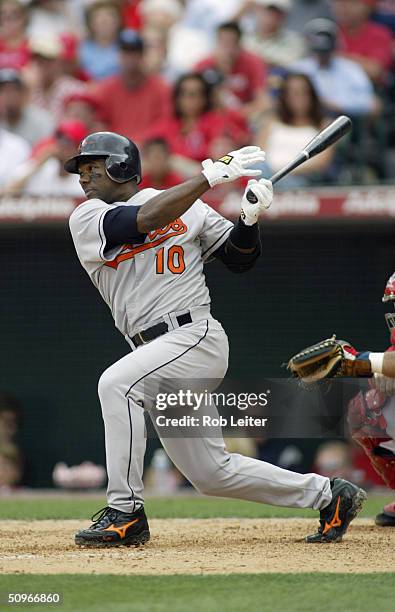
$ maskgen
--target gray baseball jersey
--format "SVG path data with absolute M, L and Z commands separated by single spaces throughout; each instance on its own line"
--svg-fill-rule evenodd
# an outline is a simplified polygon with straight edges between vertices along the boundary
M 91 199 L 78 206 L 71 216 L 69 223 L 75 247 L 80 261 L 111 310 L 116 326 L 125 337 L 132 336 L 167 313 L 179 311 L 210 303 L 210 298 L 203 271 L 203 265 L 228 237 L 233 224 L 200 200 L 196 201 L 184 215 L 164 228 L 149 233 L 143 243 L 122 245 L 107 252 L 103 227 L 103 219 L 107 211 L 118 206 L 137 206 L 142 205 L 161 191 L 149 188 L 137 193 L 126 202 L 117 202 L 110 205 L 99 199 Z

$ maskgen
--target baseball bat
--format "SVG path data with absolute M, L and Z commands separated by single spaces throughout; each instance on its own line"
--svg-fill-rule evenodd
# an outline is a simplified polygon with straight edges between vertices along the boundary
M 337 118 L 329 125 L 318 133 L 306 146 L 298 155 L 295 159 L 275 173 L 270 179 L 273 185 L 300 165 L 326 149 L 350 131 L 353 123 L 349 117 L 342 115 Z M 250 203 L 256 203 L 258 200 L 253 192 L 249 190 L 246 197 Z

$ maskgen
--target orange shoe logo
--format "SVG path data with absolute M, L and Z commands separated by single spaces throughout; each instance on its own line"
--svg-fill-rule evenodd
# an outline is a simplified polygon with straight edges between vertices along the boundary
M 116 527 L 113 525 L 111 525 L 103 530 L 104 531 L 115 531 L 119 535 L 121 539 L 124 539 L 126 534 L 126 530 L 131 526 L 139 521 L 139 519 L 137 518 L 121 527 Z
M 336 509 L 333 517 L 329 523 L 326 522 L 322 533 L 324 534 L 332 528 L 335 527 L 339 527 L 343 524 L 339 516 L 340 495 L 337 501 Z

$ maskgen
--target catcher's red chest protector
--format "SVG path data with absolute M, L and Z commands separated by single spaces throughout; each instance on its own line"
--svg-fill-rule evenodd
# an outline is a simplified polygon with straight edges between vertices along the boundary
M 376 389 L 372 388 L 365 392 L 360 392 L 349 402 L 348 409 L 348 421 L 353 439 L 361 445 L 368 456 L 374 468 L 382 478 L 386 485 L 395 490 L 395 456 L 391 451 L 379 446 L 383 442 L 391 440 L 386 431 L 387 424 L 384 416 L 382 410 L 390 398 Z M 391 331 L 391 345 L 386 351 L 395 351 L 395 327 Z

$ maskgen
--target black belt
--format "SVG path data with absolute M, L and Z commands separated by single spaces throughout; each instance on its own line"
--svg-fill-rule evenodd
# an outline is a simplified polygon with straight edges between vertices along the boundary
M 162 335 L 163 335 L 169 331 L 169 327 L 167 323 L 163 321 L 149 328 L 143 330 L 134 335 L 131 339 L 136 348 L 149 342 Z M 192 322 L 192 318 L 190 312 L 188 312 L 175 317 L 178 323 L 178 327 L 188 324 Z

